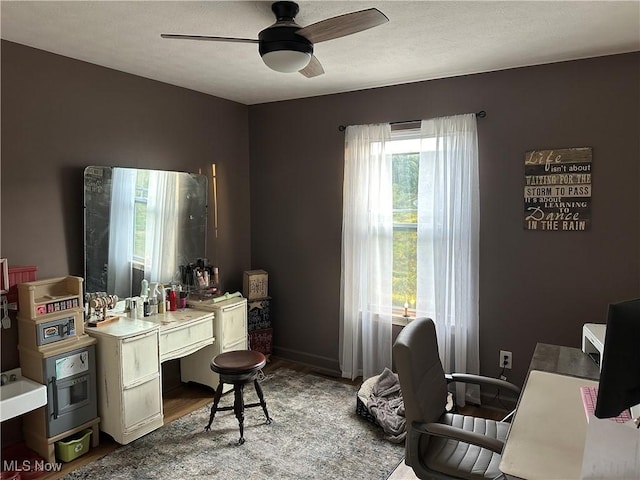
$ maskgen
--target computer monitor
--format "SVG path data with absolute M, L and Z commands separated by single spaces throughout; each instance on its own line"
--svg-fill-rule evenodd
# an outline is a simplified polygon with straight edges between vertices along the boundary
M 640 299 L 636 299 L 609 305 L 597 400 L 595 411 L 595 416 L 599 418 L 608 418 L 617 416 L 626 409 L 640 404 Z

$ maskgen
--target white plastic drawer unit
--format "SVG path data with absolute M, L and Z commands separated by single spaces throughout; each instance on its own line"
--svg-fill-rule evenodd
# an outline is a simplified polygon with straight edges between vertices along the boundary
M 122 381 L 122 385 L 126 387 L 137 384 L 158 376 L 159 369 L 157 331 L 153 331 L 145 334 L 127 338 L 122 340 L 121 346 L 122 350 L 121 355 Z
M 242 344 L 241 348 L 246 348 L 245 343 L 247 336 L 247 305 L 245 301 L 231 305 L 222 308 L 220 318 L 215 319 L 220 323 L 219 327 L 221 332 L 220 336 L 222 340 L 221 347 L 221 351 L 225 351 L 234 349 L 238 349 L 238 344 Z

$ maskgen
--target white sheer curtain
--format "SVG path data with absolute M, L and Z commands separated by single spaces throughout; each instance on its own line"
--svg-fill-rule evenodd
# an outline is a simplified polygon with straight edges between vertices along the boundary
M 109 226 L 109 252 L 107 272 L 107 293 L 116 294 L 122 299 L 131 295 L 134 230 L 134 211 L 136 179 L 136 169 L 129 169 L 113 168 L 112 193 Z
M 393 234 L 391 156 L 386 153 L 386 144 L 391 135 L 390 124 L 376 125 L 348 126 L 346 132 L 345 165 L 344 171 L 340 337 L 340 364 L 343 377 L 354 379 L 361 375 L 366 378 L 379 374 L 387 367 L 391 367 L 392 356 L 391 347 Z
M 421 121 L 421 153 L 419 171 L 418 202 L 417 295 L 416 316 L 429 316 L 435 322 L 441 359 L 446 372 L 479 373 L 479 337 L 478 288 L 479 266 L 479 191 L 477 135 L 475 114 L 469 114 Z M 463 406 L 466 400 L 480 404 L 480 391 L 476 386 L 457 385 L 456 400 Z
M 170 172 L 160 171 L 150 171 L 149 176 L 149 182 L 147 204 L 147 213 L 145 239 L 145 277 L 151 282 L 170 283 L 176 275 L 175 267 L 177 263 L 177 253 L 179 194 L 179 189 L 175 175 Z

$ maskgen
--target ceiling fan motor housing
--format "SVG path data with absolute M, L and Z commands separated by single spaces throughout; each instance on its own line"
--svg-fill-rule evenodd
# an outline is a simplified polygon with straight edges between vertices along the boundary
M 305 67 L 309 62 L 313 53 L 313 43 L 304 37 L 295 33 L 300 27 L 296 25 L 279 25 L 277 24 L 264 30 L 259 33 L 259 53 L 267 65 L 274 70 L 287 73 L 298 71 Z
M 276 18 L 276 23 L 261 31 L 258 36 L 259 42 L 259 52 L 264 62 L 272 69 L 282 72 L 292 72 L 301 70 L 308 64 L 313 54 L 313 45 L 311 41 L 296 33 L 301 27 L 295 23 L 294 19 L 299 10 L 298 6 L 295 2 L 282 1 L 272 4 L 272 10 Z
M 264 30 L 259 33 L 259 52 L 261 56 L 269 52 L 284 50 L 291 50 L 313 55 L 313 45 L 309 40 L 302 36 L 294 33 L 301 28 L 296 25 L 294 26 L 273 26 Z

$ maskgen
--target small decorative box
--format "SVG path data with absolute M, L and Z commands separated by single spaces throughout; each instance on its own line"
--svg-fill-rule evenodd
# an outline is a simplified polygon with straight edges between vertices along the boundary
M 249 332 L 249 348 L 252 350 L 257 351 L 266 355 L 270 355 L 272 352 L 272 343 L 273 331 L 270 327 L 269 329 L 257 330 Z
M 243 277 L 243 295 L 249 300 L 264 298 L 268 296 L 268 273 L 264 270 L 252 270 L 250 271 L 245 271 Z
M 272 327 L 270 305 L 270 298 L 258 300 L 252 300 L 248 302 L 248 331 L 260 330 L 270 328 Z

